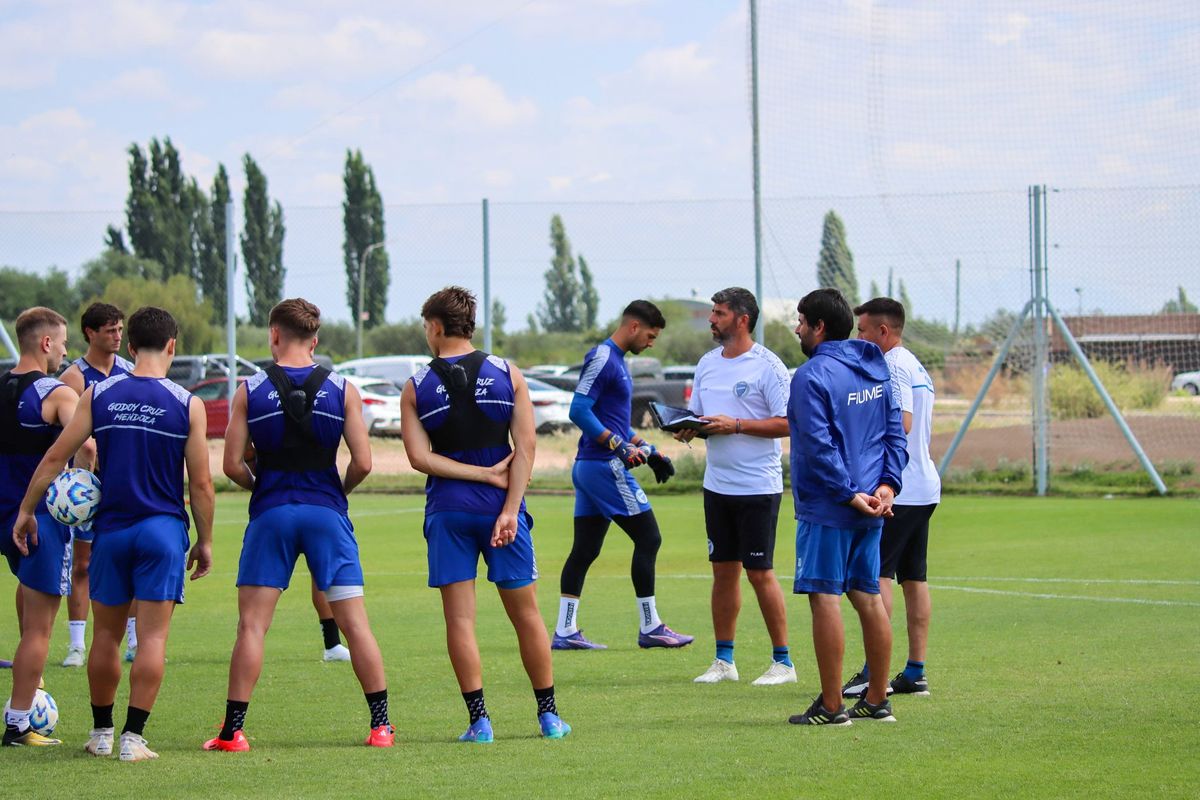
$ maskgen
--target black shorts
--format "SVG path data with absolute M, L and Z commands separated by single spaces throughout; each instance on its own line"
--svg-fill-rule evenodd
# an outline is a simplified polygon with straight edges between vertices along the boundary
M 778 515 L 782 494 L 774 494 L 737 496 L 721 494 L 704 489 L 704 507 L 710 562 L 725 562 L 740 561 L 746 569 L 763 570 L 772 568 Z
M 885 520 L 881 541 L 880 578 L 898 579 L 902 583 L 908 580 L 927 581 L 927 556 L 929 521 L 938 504 L 918 506 L 892 505 L 894 516 Z

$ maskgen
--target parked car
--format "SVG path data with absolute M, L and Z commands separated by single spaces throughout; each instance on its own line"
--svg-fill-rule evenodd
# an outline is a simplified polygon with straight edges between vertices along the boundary
M 571 369 L 569 365 L 553 364 L 543 364 L 541 365 L 534 365 L 523 371 L 523 374 L 535 377 L 548 375 L 553 376 L 561 375 Z
M 660 361 L 656 358 L 643 356 L 628 356 L 625 362 L 633 379 L 632 406 L 631 419 L 634 427 L 646 427 L 652 424 L 649 406 L 651 401 L 684 408 L 690 400 L 693 381 L 689 378 L 666 378 Z M 539 376 L 539 380 L 570 392 L 575 389 L 584 364 L 577 364 L 565 373 L 555 376 Z
M 1200 371 L 1195 371 L 1177 374 L 1174 378 L 1171 385 L 1171 391 L 1183 390 L 1194 396 L 1200 395 Z
M 313 354 L 313 361 L 317 364 L 325 367 L 336 372 L 332 358 L 323 354 Z M 253 365 L 260 369 L 264 370 L 271 366 L 275 361 L 271 358 L 253 359 Z
M 401 389 L 385 378 L 344 375 L 345 380 L 358 388 L 362 399 L 364 420 L 371 435 L 401 436 Z
M 349 376 L 385 378 L 401 389 L 406 381 L 433 359 L 427 355 L 395 355 L 348 360 L 335 366 L 335 370 L 340 374 Z
M 227 377 L 219 377 L 205 380 L 185 388 L 199 399 L 203 401 L 207 417 L 207 438 L 224 438 L 229 419 L 229 405 L 231 398 L 229 390 Z M 245 381 L 245 376 L 239 376 L 238 380 L 239 384 Z
M 668 366 L 663 368 L 663 375 L 665 379 L 672 380 L 694 380 L 696 365 L 685 366 L 679 365 L 674 366 Z
M 204 354 L 202 355 L 185 355 L 175 356 L 166 377 L 184 388 L 188 388 L 208 379 L 228 376 L 228 354 Z M 239 356 L 235 356 L 237 364 L 238 376 L 249 376 L 261 370 L 256 364 Z
M 526 376 L 534 412 L 535 427 L 538 434 L 543 434 L 572 429 L 573 424 L 568 416 L 573 395 L 534 377 Z

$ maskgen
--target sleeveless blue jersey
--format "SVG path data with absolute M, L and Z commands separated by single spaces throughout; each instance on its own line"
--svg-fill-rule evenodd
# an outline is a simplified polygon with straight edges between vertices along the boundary
M 575 393 L 594 399 L 593 412 L 604 428 L 624 439 L 628 438 L 631 426 L 632 379 L 625 362 L 625 353 L 609 338 L 588 352 Z M 596 442 L 585 434 L 581 436 L 578 445 L 577 460 L 607 460 L 615 457 L 611 449 Z
M 98 475 L 102 483 L 101 500 L 94 525 L 97 534 L 124 529 L 153 515 L 173 515 L 188 523 L 183 494 L 184 453 L 190 429 L 189 409 L 190 393 L 168 379 L 121 374 L 111 377 L 94 386 L 91 404 L 94 436 L 97 444 Z
M 16 454 L 0 454 L 0 517 L 10 514 L 15 516 L 30 481 L 41 459 L 42 455 Z M 46 423 L 42 416 L 43 401 L 53 391 L 64 384 L 55 378 L 45 377 L 37 380 L 24 391 L 18 401 L 17 421 L 23 428 L 41 431 L 50 430 L 56 435 L 62 431 L 60 426 Z M 0 532 L 0 534 L 11 538 L 12 530 Z
M 325 469 L 305 472 L 261 471 L 257 475 L 249 506 L 250 520 L 277 506 L 292 504 L 305 504 L 325 506 L 344 514 L 349 510 L 341 479 L 335 465 Z M 251 440 L 257 452 L 272 452 L 282 448 L 285 425 L 285 415 L 276 390 L 264 370 L 249 377 L 245 383 L 247 393 L 247 419 Z M 332 372 L 319 389 L 313 405 L 313 430 L 319 443 L 325 447 L 337 448 L 342 437 L 345 420 L 345 379 Z M 301 387 L 315 366 L 305 367 L 282 367 L 294 386 Z
M 426 514 L 451 511 L 491 515 L 499 515 L 507 495 L 506 490 L 483 483 L 428 476 L 426 484 Z M 507 362 L 497 356 L 489 355 L 481 365 L 476 384 L 476 403 L 481 412 L 492 420 L 507 423 L 512 419 L 514 404 L 514 390 Z M 445 423 L 450 410 L 449 401 L 440 378 L 429 366 L 423 366 L 411 380 L 415 388 L 417 413 L 425 430 L 431 432 L 438 430 Z M 506 445 L 440 454 L 462 463 L 487 467 L 497 464 L 512 452 L 511 445 Z M 452 364 L 465 356 L 453 356 L 444 359 Z M 525 510 L 522 500 L 521 511 Z
M 122 374 L 131 373 L 134 368 L 134 364 L 120 356 L 116 355 L 111 373 L 107 375 L 94 367 L 82 356 L 73 362 L 73 366 L 77 367 L 83 376 L 85 389 L 102 382 L 110 377 Z

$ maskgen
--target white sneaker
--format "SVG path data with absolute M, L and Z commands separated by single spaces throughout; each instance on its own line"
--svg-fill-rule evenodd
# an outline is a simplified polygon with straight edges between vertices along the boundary
M 323 659 L 326 662 L 343 662 L 351 660 L 351 655 L 349 650 L 342 643 L 331 648 L 325 649 Z
M 127 646 L 124 656 L 124 661 L 128 663 L 133 663 L 136 657 L 137 651 L 137 646 Z
M 85 663 L 85 648 L 69 647 L 68 652 L 61 665 L 64 667 L 82 667 Z
M 769 668 L 758 678 L 753 681 L 751 685 L 760 686 L 779 685 L 789 683 L 797 683 L 797 678 L 794 666 L 789 666 L 781 662 L 773 662 Z
M 93 728 L 90 732 L 88 741 L 85 745 L 85 751 L 95 756 L 111 756 L 113 748 L 114 732 L 114 728 L 103 728 L 99 729 Z
M 702 674 L 693 680 L 697 683 L 713 684 L 724 681 L 739 681 L 739 676 L 735 665 L 720 659 L 714 659 L 712 665 Z
M 159 758 L 157 754 L 148 748 L 146 739 L 131 732 L 123 732 L 120 737 L 120 743 L 119 760 L 132 762 Z

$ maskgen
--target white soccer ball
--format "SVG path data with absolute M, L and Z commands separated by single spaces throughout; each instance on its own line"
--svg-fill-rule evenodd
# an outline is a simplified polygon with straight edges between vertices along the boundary
M 101 498 L 101 484 L 97 476 L 87 470 L 79 468 L 67 468 L 51 484 L 46 495 L 46 505 L 52 516 L 58 521 L 69 526 L 78 526 L 91 521 L 94 517 Z
M 49 693 L 42 689 L 37 689 L 35 695 L 30 716 L 30 725 L 35 732 L 47 736 L 53 733 L 58 721 L 58 709 L 55 701 Z M 4 705 L 3 711 L 7 714 L 11 707 L 11 697 Z

